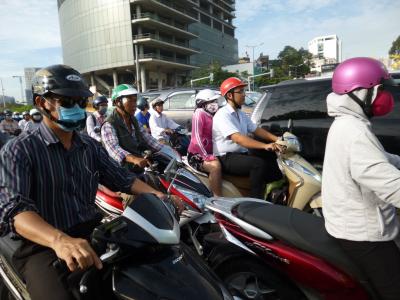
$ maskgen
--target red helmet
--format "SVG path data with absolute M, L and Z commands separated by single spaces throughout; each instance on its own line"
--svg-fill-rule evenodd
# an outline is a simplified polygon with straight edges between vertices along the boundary
M 223 81 L 220 87 L 220 91 L 222 96 L 224 96 L 231 90 L 238 87 L 246 87 L 247 85 L 248 84 L 242 81 L 238 78 L 234 77 L 231 77 Z

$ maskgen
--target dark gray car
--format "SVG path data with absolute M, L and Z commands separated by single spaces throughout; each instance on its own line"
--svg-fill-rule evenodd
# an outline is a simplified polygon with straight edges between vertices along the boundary
M 281 135 L 284 131 L 288 130 L 288 121 L 292 119 L 293 129 L 293 133 L 298 137 L 302 144 L 302 155 L 308 160 L 318 165 L 322 164 L 325 150 L 326 140 L 328 131 L 333 119 L 327 115 L 326 98 L 331 91 L 331 78 L 314 80 L 307 80 L 303 79 L 287 81 L 274 85 L 263 87 L 265 93 L 254 109 L 251 118 L 257 124 L 268 129 L 277 135 Z M 395 109 L 389 114 L 383 117 L 376 117 L 371 120 L 372 124 L 373 130 L 383 145 L 386 151 L 400 155 L 400 136 L 399 132 L 400 122 L 400 88 L 394 87 L 390 88 L 395 97 Z M 400 73 L 391 75 L 395 78 L 400 78 Z

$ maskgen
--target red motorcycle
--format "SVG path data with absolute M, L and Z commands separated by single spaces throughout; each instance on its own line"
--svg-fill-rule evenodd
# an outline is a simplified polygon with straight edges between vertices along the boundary
M 322 218 L 289 207 L 274 205 L 264 201 L 246 198 L 239 199 L 219 198 L 210 198 L 206 203 L 206 208 L 212 211 L 224 234 L 206 236 L 205 240 L 213 241 L 213 246 L 208 255 L 208 262 L 217 274 L 223 279 L 233 295 L 245 299 L 303 299 L 350 300 L 379 299 L 363 273 L 343 251 L 335 240 L 326 232 Z

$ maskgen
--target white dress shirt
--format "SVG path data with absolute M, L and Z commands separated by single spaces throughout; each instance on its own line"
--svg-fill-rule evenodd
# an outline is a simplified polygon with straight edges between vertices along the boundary
M 151 110 L 151 115 L 149 120 L 149 124 L 152 136 L 157 140 L 169 138 L 166 135 L 162 135 L 166 128 L 167 129 L 171 129 L 173 130 L 179 127 L 180 125 L 175 122 L 162 113 L 161 114 L 154 110 Z
M 255 131 L 257 127 L 246 114 L 239 109 L 235 111 L 231 105 L 227 104 L 225 106 L 218 110 L 213 119 L 213 128 L 212 132 L 213 138 L 213 151 L 214 155 L 218 156 L 222 156 L 229 152 L 246 152 L 249 150 L 233 142 L 230 138 L 231 135 L 235 133 L 239 133 L 243 135 L 247 135 Z

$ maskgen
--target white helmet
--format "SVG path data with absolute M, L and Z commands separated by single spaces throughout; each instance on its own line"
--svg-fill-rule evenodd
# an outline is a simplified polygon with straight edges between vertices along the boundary
M 217 100 L 222 97 L 221 96 L 220 92 L 216 90 L 207 89 L 203 89 L 198 92 L 195 97 L 195 102 L 197 107 L 200 107 L 205 103 Z
M 40 111 L 38 109 L 34 108 L 32 109 L 31 109 L 29 113 L 31 116 L 35 114 L 40 114 Z

